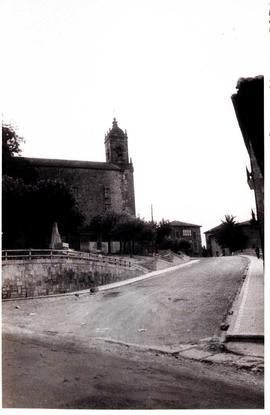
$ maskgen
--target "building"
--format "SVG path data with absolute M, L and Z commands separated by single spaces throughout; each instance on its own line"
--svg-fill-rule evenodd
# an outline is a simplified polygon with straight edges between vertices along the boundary
M 254 191 L 256 204 L 257 217 L 259 224 L 262 251 L 264 251 L 264 79 L 262 75 L 254 78 L 239 79 L 237 86 L 237 93 L 232 95 L 232 100 L 237 118 L 250 159 L 250 172 L 247 167 L 247 180 L 250 187 Z
M 201 242 L 201 234 L 200 230 L 201 226 L 199 225 L 192 224 L 179 221 L 174 221 L 170 222 L 171 227 L 172 229 L 170 237 L 175 240 L 180 241 L 178 242 L 185 241 L 189 242 L 190 246 L 190 253 L 193 255 L 197 256 L 201 256 L 202 247 Z
M 65 182 L 75 197 L 79 208 L 85 219 L 85 224 L 89 223 L 92 218 L 97 215 L 111 210 L 117 213 L 126 213 L 135 216 L 135 200 L 133 174 L 133 165 L 128 153 L 128 137 L 126 132 L 119 128 L 115 118 L 112 127 L 105 136 L 105 144 L 106 162 L 81 161 L 34 158 L 18 158 L 18 162 L 25 160 L 35 169 L 38 175 L 38 179 L 59 179 Z
M 89 244 L 93 237 L 91 233 L 85 231 L 86 227 L 90 222 L 93 217 L 106 212 L 113 211 L 119 214 L 124 213 L 135 217 L 135 199 L 133 173 L 134 171 L 132 162 L 129 158 L 128 147 L 128 139 L 127 132 L 119 128 L 116 120 L 114 117 L 111 129 L 105 134 L 105 148 L 106 162 L 101 162 L 35 158 L 17 157 L 16 162 L 21 164 L 22 170 L 25 166 L 33 168 L 37 179 L 56 179 L 65 183 L 75 198 L 77 206 L 84 218 L 84 222 L 78 234 L 74 235 L 62 235 L 64 241 L 68 241 L 75 249 L 88 249 Z
M 207 253 L 211 256 L 218 256 L 226 254 L 229 255 L 230 251 L 226 247 L 227 252 L 224 252 L 224 250 L 218 243 L 216 239 L 216 236 L 222 225 L 219 225 L 215 227 L 205 232 L 204 231 L 205 236 Z
M 242 251 L 251 254 L 255 254 L 255 247 L 261 248 L 261 244 L 259 228 L 258 224 L 252 220 L 239 223 L 236 226 L 240 227 L 245 241 L 243 246 Z M 222 248 L 217 241 L 216 237 L 218 233 L 222 226 L 221 224 L 205 232 L 206 246 L 207 251 L 210 256 L 214 256 L 231 255 L 231 252 L 229 248 Z

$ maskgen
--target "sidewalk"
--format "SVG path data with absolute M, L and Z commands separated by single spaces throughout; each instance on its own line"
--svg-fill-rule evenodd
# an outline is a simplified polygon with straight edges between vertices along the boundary
M 264 281 L 263 260 L 250 256 L 246 256 L 249 260 L 249 265 L 247 275 L 238 297 L 235 301 L 231 310 L 232 316 L 229 322 L 230 326 L 226 334 L 226 344 L 231 351 L 235 351 L 240 348 L 242 350 L 250 349 L 252 353 L 263 354 L 264 330 Z

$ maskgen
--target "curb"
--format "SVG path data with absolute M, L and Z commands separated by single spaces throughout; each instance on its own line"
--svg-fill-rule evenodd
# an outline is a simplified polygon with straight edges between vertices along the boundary
M 83 351 L 100 348 L 98 344 L 102 345 L 110 344 L 116 347 L 122 347 L 133 350 L 137 352 L 147 352 L 170 357 L 177 359 L 182 359 L 189 361 L 199 362 L 212 365 L 214 364 L 218 366 L 223 365 L 233 367 L 237 369 L 250 371 L 254 373 L 263 374 L 264 372 L 264 362 L 263 357 L 238 354 L 234 352 L 223 351 L 211 351 L 203 346 L 189 344 L 181 345 L 173 348 L 144 345 L 129 343 L 104 337 L 96 337 L 90 338 L 91 342 L 80 339 L 79 343 L 77 338 L 72 337 L 65 340 L 65 349 L 74 348 L 74 345 Z M 37 334 L 26 329 L 20 330 L 14 327 L 8 326 L 3 332 L 4 335 L 11 339 L 23 333 L 25 337 L 30 338 L 41 345 L 48 344 L 52 347 L 61 348 L 63 347 L 63 338 L 56 338 L 46 334 Z
M 252 273 L 252 259 L 246 255 L 242 257 L 248 258 L 249 262 L 246 270 L 244 271 L 243 278 L 244 281 L 236 297 L 228 314 L 227 319 L 229 326 L 228 330 L 225 335 L 225 342 L 237 342 L 264 343 L 264 334 L 259 332 L 256 333 L 247 331 L 241 333 L 240 328 L 240 324 L 244 313 L 244 309 L 249 291 L 250 287 L 249 286 Z
M 258 335 L 250 333 L 251 334 L 248 333 L 244 334 L 228 334 L 227 333 L 225 342 L 247 342 L 264 343 L 264 335 Z

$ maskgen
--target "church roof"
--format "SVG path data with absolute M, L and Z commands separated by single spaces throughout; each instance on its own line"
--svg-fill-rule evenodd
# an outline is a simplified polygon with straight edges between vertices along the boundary
M 73 160 L 54 159 L 40 158 L 17 157 L 18 163 L 20 159 L 21 160 L 25 160 L 29 162 L 33 167 L 43 167 L 66 168 L 71 168 L 86 169 L 109 170 L 120 170 L 119 166 L 111 163 L 103 162 Z
M 194 227 L 201 227 L 201 225 L 192 224 L 184 222 L 178 221 L 175 220 L 175 221 L 170 222 L 171 226 L 181 226 L 185 227 L 183 226 Z

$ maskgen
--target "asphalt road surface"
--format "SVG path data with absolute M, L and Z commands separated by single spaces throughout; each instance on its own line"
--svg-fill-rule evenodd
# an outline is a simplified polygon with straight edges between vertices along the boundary
M 203 259 L 189 267 L 170 272 L 141 282 L 93 295 L 84 295 L 9 302 L 3 304 L 3 407 L 86 408 L 128 409 L 139 408 L 191 408 L 263 408 L 263 386 L 261 380 L 253 375 L 238 373 L 230 368 L 219 369 L 207 367 L 201 363 L 181 360 L 159 353 L 148 352 L 146 347 L 173 347 L 185 344 L 193 344 L 220 334 L 220 326 L 240 285 L 247 261 L 240 257 Z M 133 346 L 144 347 L 141 352 Z

